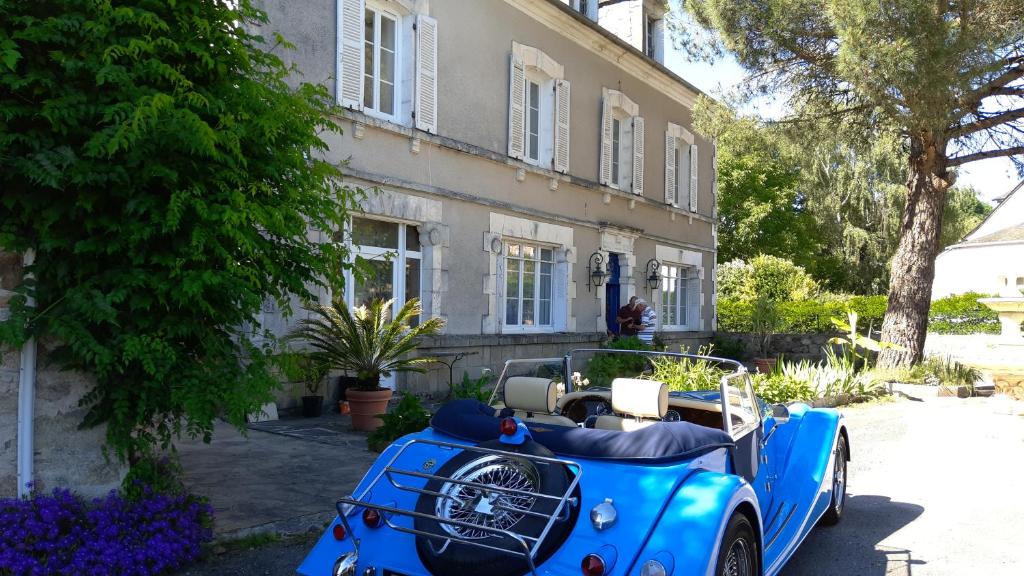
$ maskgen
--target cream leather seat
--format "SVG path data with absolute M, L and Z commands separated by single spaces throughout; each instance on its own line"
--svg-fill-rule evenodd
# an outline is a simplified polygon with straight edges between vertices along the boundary
M 625 418 L 614 415 L 600 415 L 595 423 L 595 428 L 608 430 L 631 431 L 643 428 L 662 420 L 668 409 L 668 387 L 665 383 L 652 380 L 625 378 L 616 378 L 611 384 L 611 403 L 613 412 L 626 415 Z
M 521 377 L 510 377 L 504 383 L 504 405 L 516 411 L 516 416 L 528 422 L 574 427 L 576 423 L 569 418 L 552 414 L 556 410 L 557 398 L 557 385 L 552 380 L 545 378 Z

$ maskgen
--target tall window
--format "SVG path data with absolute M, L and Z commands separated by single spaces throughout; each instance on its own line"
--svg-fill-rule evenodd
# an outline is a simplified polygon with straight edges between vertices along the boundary
M 698 316 L 699 312 L 694 305 L 699 289 L 699 276 L 693 267 L 670 264 L 662 264 L 661 269 L 661 284 L 660 291 L 661 319 L 662 326 L 686 329 L 695 328 L 699 320 Z
M 505 309 L 504 322 L 505 326 L 523 328 L 552 326 L 552 305 L 554 254 L 551 248 L 521 243 L 507 243 L 505 247 Z
M 526 154 L 528 159 L 534 161 L 538 161 L 540 157 L 541 111 L 541 89 L 540 84 L 530 79 L 526 79 L 526 115 L 525 130 Z
M 418 228 L 414 225 L 363 218 L 352 217 L 351 240 L 354 252 L 365 260 L 369 267 L 363 279 L 357 279 L 349 272 L 345 282 L 353 288 L 347 291 L 348 304 L 353 307 L 364 305 L 375 299 L 394 299 L 394 306 L 400 308 L 408 299 L 420 297 L 421 275 L 421 253 Z
M 645 33 L 645 52 L 648 57 L 654 58 L 656 54 L 655 42 L 656 38 L 655 30 L 656 20 L 653 18 L 648 17 L 646 20 Z
M 612 182 L 618 185 L 620 182 L 620 166 L 621 144 L 621 121 L 617 118 L 612 119 L 612 148 L 611 153 L 612 155 L 611 162 Z
M 374 111 L 387 116 L 394 116 L 396 109 L 396 78 L 398 17 L 394 14 L 368 6 L 365 11 L 364 26 L 364 71 L 363 104 L 366 110 Z

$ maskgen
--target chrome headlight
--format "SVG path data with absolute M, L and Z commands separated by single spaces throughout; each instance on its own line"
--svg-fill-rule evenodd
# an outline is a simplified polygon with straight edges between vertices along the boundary
M 349 552 L 342 555 L 336 562 L 332 571 L 332 576 L 356 576 L 356 568 L 358 557 L 356 552 Z

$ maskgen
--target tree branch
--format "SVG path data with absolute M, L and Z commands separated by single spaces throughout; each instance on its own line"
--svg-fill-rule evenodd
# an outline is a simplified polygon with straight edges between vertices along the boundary
M 947 167 L 953 167 L 984 159 L 1020 155 L 1024 155 L 1024 146 L 1018 146 L 1003 149 L 983 151 L 952 158 L 947 161 Z
M 1023 118 L 1024 118 L 1024 108 L 1020 108 L 981 118 L 973 122 L 965 124 L 961 124 L 948 130 L 948 138 L 953 139 L 965 136 L 979 131 L 984 130 Z
M 1020 57 L 1013 57 L 1006 60 L 1012 67 L 993 79 L 967 94 L 963 101 L 964 107 L 973 110 L 986 98 L 994 94 L 993 92 L 1020 78 L 1024 77 L 1024 66 L 1019 65 Z

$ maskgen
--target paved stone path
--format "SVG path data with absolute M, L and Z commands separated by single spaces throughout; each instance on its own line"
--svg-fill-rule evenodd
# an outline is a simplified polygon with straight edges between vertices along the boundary
M 284 420 L 250 425 L 247 438 L 227 424 L 218 423 L 210 446 L 198 441 L 185 441 L 177 444 L 187 485 L 193 493 L 208 497 L 215 511 L 215 532 L 218 537 L 234 537 L 261 531 L 300 533 L 313 526 L 322 527 L 333 515 L 334 503 L 338 497 L 350 493 L 377 456 L 366 449 L 366 435 L 349 432 L 348 419 L 335 414 L 313 419 Z
M 904 401 L 844 409 L 851 432 L 852 456 L 848 504 L 843 521 L 836 527 L 815 529 L 783 570 L 783 576 L 817 576 L 962 575 L 1007 576 L 1021 573 L 1020 535 L 1024 533 L 1024 501 L 1020 487 L 1024 472 L 1024 417 L 1008 415 L 996 399 L 966 399 L 929 398 L 922 402 Z M 353 449 L 344 449 L 317 439 L 318 431 L 306 439 L 252 431 L 249 440 L 221 435 L 221 429 L 213 447 L 191 447 L 182 454 L 190 482 L 196 492 L 210 496 L 223 524 L 236 526 L 322 510 L 329 519 L 334 498 L 355 484 L 374 456 L 351 439 Z M 291 574 L 308 551 L 309 545 L 287 543 L 213 557 L 186 572 L 187 576 Z

